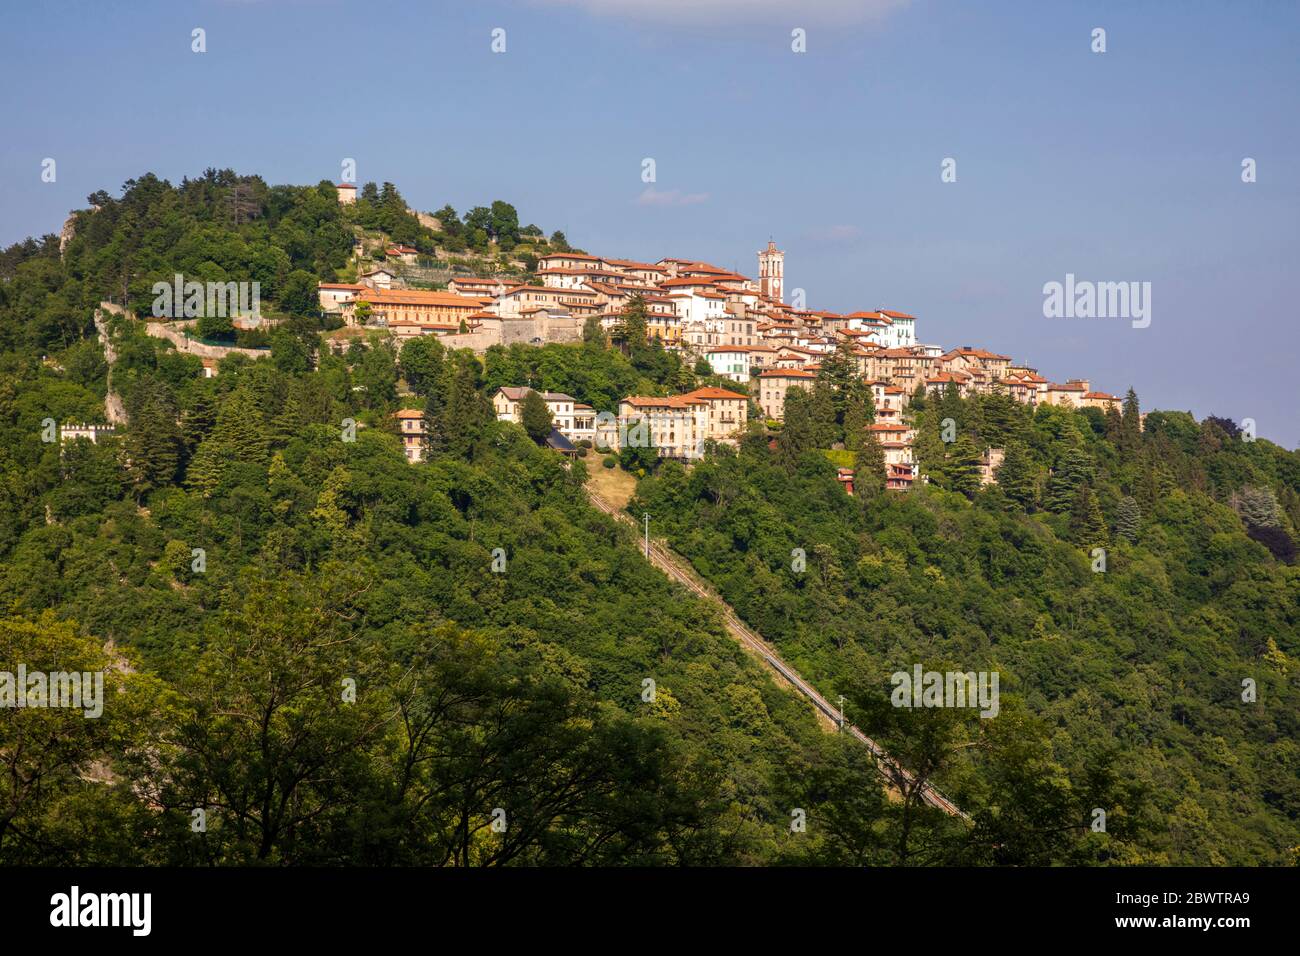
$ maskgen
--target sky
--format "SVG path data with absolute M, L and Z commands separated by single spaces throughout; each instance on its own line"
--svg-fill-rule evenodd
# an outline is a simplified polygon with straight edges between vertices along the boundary
M 1300 3 L 952 2 L 921 0 L 506 0 L 344 3 L 330 0 L 97 0 L 10 5 L 0 43 L 0 245 L 53 231 L 98 188 L 119 196 L 122 182 L 150 171 L 175 182 L 214 166 L 262 175 L 270 184 L 339 180 L 344 159 L 356 160 L 358 181 L 393 182 L 419 211 L 511 201 L 522 219 L 596 254 L 654 261 L 669 255 L 703 260 L 756 275 L 756 253 L 771 237 L 786 253 L 786 296 L 802 288 L 807 307 L 842 312 L 883 307 L 916 314 L 919 340 L 948 347 L 970 344 L 1008 354 L 1055 381 L 1087 377 L 1101 391 L 1137 390 L 1143 406 L 1254 420 L 1259 434 L 1293 448 L 1300 444 L 1299 327 L 1293 283 L 1300 274 Z M 1044 284 L 1077 281 L 1150 283 L 1150 324 L 1139 329 L 1127 318 L 1046 318 Z M 205 31 L 206 53 L 192 52 L 194 29 Z M 44 159 L 55 159 L 55 182 L 41 181 Z M 1243 182 L 1243 160 L 1254 159 L 1255 182 Z M 655 182 L 643 182 L 644 159 L 654 159 Z M 1105 30 L 1105 52 L 1094 52 L 1096 29 Z

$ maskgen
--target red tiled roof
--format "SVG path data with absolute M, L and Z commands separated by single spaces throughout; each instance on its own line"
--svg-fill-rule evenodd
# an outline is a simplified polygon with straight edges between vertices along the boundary
M 715 387 L 705 387 L 696 389 L 680 397 L 685 398 L 696 398 L 708 400 L 745 400 L 747 396 L 724 389 Z

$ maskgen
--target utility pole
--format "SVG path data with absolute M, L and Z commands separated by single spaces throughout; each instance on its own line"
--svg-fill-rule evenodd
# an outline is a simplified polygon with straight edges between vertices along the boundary
M 844 703 L 846 699 L 844 695 L 838 695 L 839 707 L 839 727 L 842 731 L 845 722 L 844 715 Z
M 645 554 L 648 561 L 650 558 L 650 550 L 648 526 L 650 517 L 649 513 L 644 513 L 645 525 Z

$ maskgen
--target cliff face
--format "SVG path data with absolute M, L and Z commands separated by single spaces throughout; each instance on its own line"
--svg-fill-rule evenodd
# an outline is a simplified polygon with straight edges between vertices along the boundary
M 60 235 L 60 255 L 63 255 L 69 242 L 75 237 L 75 212 L 70 214 L 63 225 Z

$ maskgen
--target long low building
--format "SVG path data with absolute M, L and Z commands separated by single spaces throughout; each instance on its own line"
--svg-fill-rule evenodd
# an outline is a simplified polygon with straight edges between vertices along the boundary
M 493 302 L 491 298 L 458 295 L 452 292 L 416 290 L 367 290 L 356 293 L 340 305 L 345 321 L 350 325 L 357 323 L 356 310 L 363 303 L 368 303 L 370 310 L 369 323 L 381 325 L 401 322 L 441 324 L 458 326 L 463 319 L 467 321 Z

